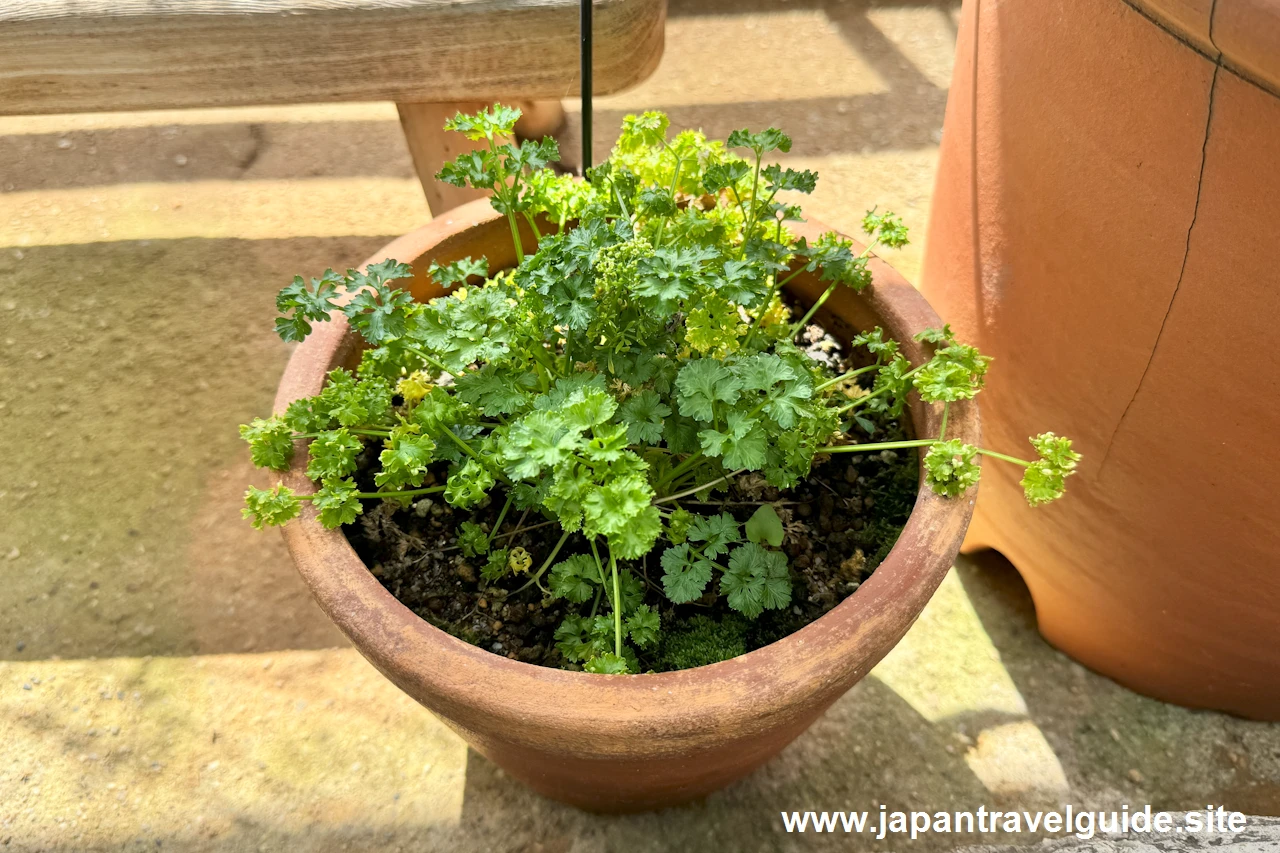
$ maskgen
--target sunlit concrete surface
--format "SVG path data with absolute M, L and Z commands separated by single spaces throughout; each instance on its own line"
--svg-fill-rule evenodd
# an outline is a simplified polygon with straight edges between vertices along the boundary
M 259 239 L 379 235 L 410 230 L 430 218 L 419 181 L 411 178 L 314 178 L 302 180 L 230 181 L 202 181 L 175 185 L 155 183 L 0 194 L 0 241 L 9 246 L 58 245 L 139 240 L 196 238 L 219 239 L 236 238 Z M 289 197 L 293 215 L 281 220 L 275 210 L 281 197 Z M 361 198 L 361 205 L 352 206 L 353 195 Z
M 1040 730 L 1033 721 L 1026 703 L 1002 661 L 956 574 L 948 575 L 915 627 L 871 674 L 906 702 L 917 714 L 932 724 L 952 727 L 957 734 L 966 720 L 978 728 L 975 744 L 966 746 L 964 758 L 969 768 L 988 791 L 1000 795 L 1041 795 L 1051 803 L 1067 796 L 1069 788 L 1062 766 Z
M 350 850 L 571 851 L 936 849 L 1006 837 L 937 837 L 911 843 L 783 834 L 780 809 L 946 809 L 1059 804 L 1187 809 L 1219 802 L 1252 814 L 1280 813 L 1280 729 L 1173 707 L 1139 697 L 1073 664 L 1040 641 L 1025 588 L 999 558 L 963 560 L 900 647 L 779 758 L 745 781 L 688 808 L 629 818 L 592 817 L 541 799 L 510 781 L 363 663 L 311 601 L 276 534 L 252 532 L 238 515 L 245 483 L 267 481 L 250 467 L 235 425 L 267 411 L 289 349 L 270 332 L 275 291 L 293 276 L 353 265 L 428 216 L 390 103 L 0 119 L 0 638 L 0 850 Z M 766 0 L 674 1 L 664 62 L 650 82 L 597 103 L 596 156 L 601 158 L 626 111 L 667 107 L 675 127 L 698 126 L 721 138 L 737 127 L 780 124 L 796 141 L 786 163 L 821 173 L 808 213 L 851 233 L 872 204 L 897 210 L 914 230 L 912 245 L 887 257 L 910 279 L 918 275 L 954 44 L 955 4 Z M 570 99 L 569 152 L 581 114 Z
M 0 664 L 0 735 L 6 744 L 23 744 L 0 760 L 1 834 L 35 850 L 57 846 L 197 845 L 221 838 L 280 849 L 290 840 L 340 832 L 370 832 L 457 825 L 463 804 L 466 748 L 451 732 L 388 684 L 351 649 L 259 655 L 218 655 L 190 658 L 127 658 Z

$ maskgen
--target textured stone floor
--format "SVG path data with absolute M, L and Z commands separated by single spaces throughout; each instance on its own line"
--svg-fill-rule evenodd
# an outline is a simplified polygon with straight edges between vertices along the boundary
M 851 849 L 849 838 L 785 835 L 779 809 L 949 808 L 1047 804 L 1197 808 L 1211 802 L 1254 814 L 1280 814 L 1280 728 L 1147 701 L 1069 662 L 1038 639 L 1030 602 L 1015 573 L 996 557 L 962 561 L 904 644 L 773 764 L 703 804 L 627 819 L 590 816 L 536 798 L 508 780 L 385 682 L 353 652 L 313 605 L 276 535 L 254 533 L 237 517 L 241 492 L 256 477 L 235 434 L 236 424 L 266 411 L 288 350 L 269 331 L 273 292 L 293 275 L 348 265 L 429 218 L 390 104 L 0 119 L 0 543 L 0 847 L 19 850 L 770 850 Z M 955 7 L 948 3 L 687 0 L 673 3 L 665 61 L 646 85 L 597 103 L 597 137 L 604 142 L 626 111 L 665 107 L 676 124 L 718 133 L 776 122 L 796 139 L 789 160 L 823 175 L 808 212 L 849 231 L 874 203 L 900 211 L 918 238 L 893 261 L 910 278 L 917 274 L 954 44 Z M 858 842 L 856 849 L 941 849 L 964 843 L 1032 842 L 1033 837 L 953 837 Z

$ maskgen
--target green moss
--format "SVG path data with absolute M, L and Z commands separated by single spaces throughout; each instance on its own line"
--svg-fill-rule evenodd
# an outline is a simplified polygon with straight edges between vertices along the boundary
M 698 615 L 682 622 L 676 622 L 664 634 L 654 667 L 659 671 L 669 671 L 696 667 L 724 661 L 746 653 L 746 635 L 748 624 L 746 620 L 736 615 L 728 615 L 718 620 L 702 615 Z

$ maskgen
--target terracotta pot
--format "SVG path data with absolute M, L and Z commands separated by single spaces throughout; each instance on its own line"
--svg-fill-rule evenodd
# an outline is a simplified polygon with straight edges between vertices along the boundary
M 702 796 L 751 772 L 799 735 L 900 640 L 952 565 L 972 511 L 973 495 L 947 501 L 924 489 L 896 546 L 867 582 L 829 614 L 779 642 L 727 662 L 676 673 L 610 676 L 564 671 L 512 661 L 457 640 L 419 618 L 397 600 L 369 573 L 340 530 L 324 530 L 309 509 L 283 533 L 299 570 L 324 610 L 375 668 L 440 717 L 478 751 L 542 794 L 591 810 L 628 811 L 665 806 Z M 389 244 L 370 261 L 391 257 L 414 265 L 413 295 L 421 300 L 439 295 L 423 274 L 428 263 L 485 254 L 494 270 L 514 264 L 508 225 L 480 200 Z M 923 297 L 878 259 L 871 264 L 876 283 L 859 298 L 846 289 L 832 299 L 827 320 L 835 331 L 884 325 L 914 361 L 924 356 L 912 333 L 939 322 Z M 275 410 L 320 391 L 327 371 L 357 358 L 358 342 L 342 318 L 320 326 L 295 352 L 282 379 Z M 953 408 L 954 433 L 975 440 L 979 431 L 976 406 Z M 315 491 L 305 476 L 305 454 L 299 453 L 285 482 L 302 493 Z M 911 412 L 914 423 L 936 432 L 939 413 L 917 405 Z M 821 292 L 815 280 L 796 279 L 796 292 L 811 299 Z M 810 240 L 822 229 L 811 223 Z
M 1024 3 L 965 2 L 923 274 L 923 291 L 963 336 L 997 358 L 986 394 L 984 431 L 992 447 L 1018 447 L 1033 432 L 1050 428 L 1074 437 L 1085 457 L 1064 501 L 1027 513 L 1012 470 L 990 469 L 966 548 L 997 547 L 1019 568 L 1034 598 L 1041 631 L 1055 646 L 1121 683 L 1164 700 L 1280 720 L 1280 512 L 1275 495 L 1280 473 L 1280 350 L 1272 344 L 1280 319 L 1280 98 L 1280 12 L 1274 3 L 1149 0 L 1141 11 L 1119 0 L 1050 0 Z

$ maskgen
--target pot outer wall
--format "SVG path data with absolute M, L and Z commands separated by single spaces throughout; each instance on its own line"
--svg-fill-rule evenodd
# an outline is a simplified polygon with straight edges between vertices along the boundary
M 923 275 L 923 292 L 960 334 L 996 358 L 984 399 L 984 433 L 993 448 L 1026 448 L 1025 437 L 1049 428 L 1072 437 L 1085 457 L 1063 501 L 1028 513 L 1013 469 L 989 469 L 965 549 L 997 548 L 1016 565 L 1031 590 L 1043 636 L 1072 657 L 1132 688 L 1170 702 L 1280 720 L 1280 451 L 1280 351 L 1273 343 L 1280 310 L 1280 6 L 1265 2 L 1149 1 L 1142 9 L 1117 0 L 1056 0 L 1026 4 L 969 0 L 964 4 Z
M 513 661 L 466 644 L 429 625 L 397 601 L 367 570 L 340 530 L 322 529 L 309 506 L 283 531 L 295 563 L 323 609 L 369 661 L 400 688 L 442 718 L 476 750 L 542 794 L 594 811 L 634 811 L 671 805 L 700 797 L 750 773 L 799 735 L 894 646 L 917 617 L 952 564 L 971 516 L 975 493 L 947 500 L 923 487 L 907 526 L 885 561 L 857 591 L 825 616 L 779 642 L 724 663 L 671 673 L 615 677 L 558 670 Z M 410 287 L 419 300 L 442 293 L 424 274 L 429 262 L 487 255 L 493 270 L 514 264 L 509 228 L 482 199 L 464 206 L 387 246 L 370 261 L 391 257 L 412 264 L 416 275 Z M 940 322 L 922 297 L 886 264 L 875 258 L 870 265 L 875 283 L 859 296 L 844 288 L 831 299 L 823 320 L 838 334 L 883 324 L 914 362 L 926 356 L 912 334 Z M 339 313 L 298 347 L 283 377 L 275 405 L 279 413 L 294 399 L 318 393 L 328 369 L 357 362 L 360 347 Z M 953 407 L 950 430 L 972 442 L 979 439 L 977 407 L 969 403 Z M 940 411 L 915 401 L 910 417 L 920 432 L 937 433 Z M 302 493 L 315 492 L 305 475 L 305 454 L 299 451 L 284 481 Z M 822 286 L 814 278 L 797 277 L 799 296 L 815 299 Z M 804 228 L 811 241 L 823 228 L 812 222 Z

